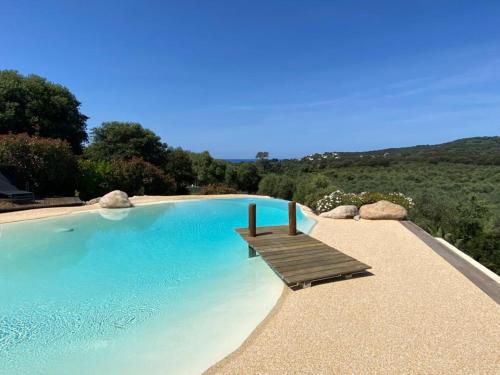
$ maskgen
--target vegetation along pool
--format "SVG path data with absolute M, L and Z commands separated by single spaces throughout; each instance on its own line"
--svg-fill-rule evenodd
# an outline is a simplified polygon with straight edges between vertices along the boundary
M 239 346 L 248 335 L 273 307 L 282 292 L 283 284 L 259 257 L 249 258 L 245 242 L 234 232 L 234 228 L 247 225 L 247 207 L 250 202 L 257 202 L 257 225 L 285 224 L 287 220 L 287 205 L 285 201 L 264 198 L 260 199 L 218 199 L 155 204 L 123 210 L 104 210 L 62 217 L 1 225 L 0 233 L 0 373 L 13 374 L 165 373 L 190 374 L 201 372 Z M 308 231 L 314 223 L 298 211 L 298 223 L 301 230 Z

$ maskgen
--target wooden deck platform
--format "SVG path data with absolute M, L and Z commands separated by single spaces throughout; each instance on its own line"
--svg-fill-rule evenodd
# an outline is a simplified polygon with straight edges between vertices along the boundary
M 295 236 L 288 235 L 288 226 L 258 227 L 256 237 L 249 236 L 249 228 L 237 228 L 236 230 L 249 245 L 249 251 L 258 253 L 286 284 L 291 287 L 308 287 L 314 281 L 339 277 L 350 277 L 354 274 L 364 273 L 371 267 L 299 231 Z

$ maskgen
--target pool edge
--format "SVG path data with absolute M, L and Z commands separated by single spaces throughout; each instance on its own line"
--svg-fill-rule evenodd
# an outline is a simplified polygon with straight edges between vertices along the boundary
M 81 206 L 65 207 L 45 208 L 3 213 L 0 213 L 0 224 L 4 224 L 27 221 L 48 219 L 56 217 L 87 213 L 96 212 L 102 209 L 98 204 Z M 273 199 L 272 197 L 260 195 L 242 194 L 227 194 L 225 195 L 189 195 L 167 196 L 135 196 L 130 198 L 134 206 L 140 206 L 160 204 L 177 203 L 189 201 L 227 199 L 249 198 L 268 199 Z

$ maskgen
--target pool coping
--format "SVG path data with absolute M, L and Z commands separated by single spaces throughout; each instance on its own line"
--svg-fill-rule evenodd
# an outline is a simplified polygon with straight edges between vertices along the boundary
M 411 232 L 437 254 L 468 279 L 477 287 L 480 289 L 500 306 L 500 277 L 465 254 L 443 239 L 433 237 L 423 229 L 411 221 L 402 221 L 401 223 L 405 228 Z

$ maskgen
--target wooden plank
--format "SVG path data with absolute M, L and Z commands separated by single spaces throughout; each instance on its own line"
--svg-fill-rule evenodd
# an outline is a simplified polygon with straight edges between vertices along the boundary
M 279 248 L 279 250 L 275 250 L 271 248 L 265 249 L 260 248 L 261 253 L 266 255 L 267 258 L 275 258 L 281 256 L 286 256 L 298 253 L 301 254 L 305 252 L 310 253 L 314 251 L 321 250 L 325 250 L 332 251 L 323 245 L 318 245 L 316 246 L 310 246 L 304 247 L 304 246 L 289 248 Z
M 290 242 L 291 243 L 272 242 L 265 244 L 255 243 L 251 241 L 247 241 L 251 246 L 256 247 L 263 249 L 273 250 L 284 250 L 295 247 L 295 248 L 299 247 L 303 247 L 312 246 L 314 247 L 318 245 L 323 245 L 324 247 L 324 244 L 318 243 L 304 242 L 298 241 L 296 243 Z
M 308 260 L 312 260 L 316 259 L 321 260 L 324 258 L 332 258 L 332 254 L 327 250 L 322 250 L 321 252 L 309 253 L 305 253 L 292 255 L 278 258 L 269 258 L 264 255 L 263 257 L 266 261 L 270 262 L 274 265 L 279 265 L 285 263 L 290 263 L 291 261 Z
M 339 257 L 333 256 L 328 252 L 322 252 L 320 253 L 291 256 L 292 257 L 273 259 L 269 259 L 264 256 L 263 257 L 268 263 L 272 263 L 274 267 L 279 267 L 290 266 L 296 263 L 304 262 L 306 261 L 311 262 L 316 261 L 321 262 L 327 259 L 336 259 Z
M 289 271 L 297 270 L 302 268 L 311 267 L 318 265 L 318 260 L 303 260 L 300 262 L 291 262 L 285 265 L 274 265 L 281 273 Z M 333 259 L 330 257 L 323 261 L 321 264 L 328 265 L 349 261 L 354 259 L 344 255 L 345 256 L 339 256 Z
M 333 253 L 339 252 L 323 243 L 315 244 L 311 244 L 307 243 L 305 244 L 301 244 L 295 245 L 291 244 L 286 246 L 279 246 L 275 247 L 271 246 L 266 246 L 250 245 L 260 249 L 265 252 L 270 256 L 277 256 L 283 254 L 291 254 L 296 252 L 300 252 L 307 253 L 308 251 L 312 251 L 316 250 L 325 249 Z
M 276 237 L 264 236 L 260 238 L 258 237 L 249 237 L 244 239 L 253 244 L 264 246 L 270 244 L 274 244 L 278 243 L 283 244 L 306 243 L 316 243 L 318 242 L 311 239 L 303 236 L 297 236 L 296 238 L 284 237 L 285 238 Z
M 307 281 L 322 280 L 320 279 L 332 278 L 337 276 L 350 275 L 354 273 L 365 271 L 367 270 L 367 266 L 361 263 L 356 265 L 350 265 L 345 267 L 329 269 L 324 271 L 320 271 L 306 274 L 307 275 L 302 275 L 287 277 L 282 277 L 286 282 L 290 284 L 294 284 Z
M 297 245 L 277 246 L 271 246 L 264 248 L 260 246 L 258 247 L 262 250 L 267 252 L 267 253 L 275 255 L 291 253 L 298 251 L 300 251 L 299 252 L 304 250 L 305 245 L 299 244 L 295 244 Z M 325 247 L 325 244 L 319 243 L 317 244 L 308 244 L 305 246 L 309 249 L 314 249 L 321 248 Z
M 311 266 L 300 269 L 293 270 L 287 271 L 280 270 L 280 274 L 284 277 L 289 277 L 302 275 L 306 274 L 310 274 L 314 272 L 318 272 L 323 271 L 339 269 L 342 267 L 349 267 L 353 265 L 357 265 L 359 262 L 356 260 L 351 259 L 340 263 L 334 263 Z
M 264 247 L 272 247 L 277 246 L 284 247 L 289 246 L 308 245 L 317 244 L 320 242 L 315 242 L 305 239 L 298 239 L 294 241 L 292 240 L 287 239 L 281 240 L 277 239 L 273 239 L 271 240 L 261 241 L 257 241 L 247 240 L 248 243 L 255 246 Z

